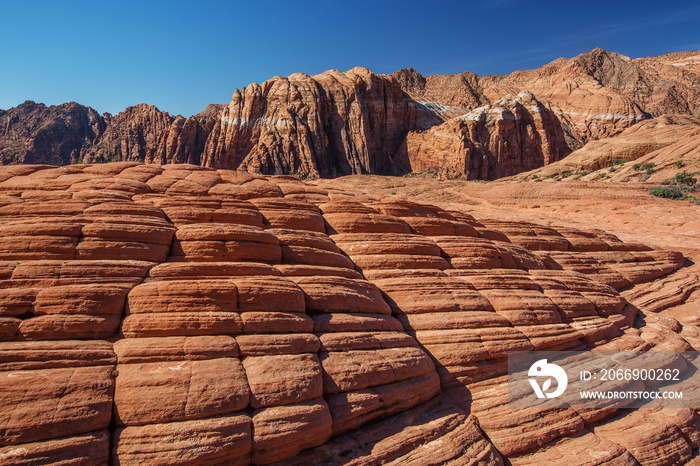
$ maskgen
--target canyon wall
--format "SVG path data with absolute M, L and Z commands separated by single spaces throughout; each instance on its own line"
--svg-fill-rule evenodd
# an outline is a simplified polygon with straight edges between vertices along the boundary
M 560 58 L 540 68 L 505 75 L 481 76 L 471 73 L 425 76 L 410 68 L 389 75 L 377 75 L 362 67 L 343 72 L 332 70 L 313 76 L 297 73 L 287 77 L 279 77 L 235 91 L 229 105 L 210 105 L 205 111 L 190 117 L 172 116 L 144 103 L 127 109 L 114 117 L 74 103 L 48 107 L 30 102 L 0 113 L 0 160 L 2 164 L 35 163 L 62 165 L 81 162 L 138 161 L 150 163 L 187 163 L 216 168 L 240 169 L 263 174 L 294 174 L 304 177 L 334 177 L 352 174 L 376 174 L 395 175 L 432 170 L 450 177 L 493 179 L 548 165 L 591 141 L 612 137 L 638 122 L 667 113 L 700 115 L 700 82 L 696 51 L 632 60 L 621 55 L 598 49 L 571 59 Z

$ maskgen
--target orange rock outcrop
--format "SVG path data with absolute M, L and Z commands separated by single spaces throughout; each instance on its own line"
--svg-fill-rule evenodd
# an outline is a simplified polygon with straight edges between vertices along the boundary
M 116 163 L 59 167 L 18 165 L 0 168 L 0 454 L 3 464 L 23 464 L 49 461 L 77 464 L 361 464 L 502 463 L 559 460 L 577 451 L 595 464 L 607 461 L 685 461 L 700 444 L 697 414 L 689 409 L 661 416 L 600 410 L 518 410 L 507 406 L 507 352 L 537 349 L 625 349 L 667 347 L 693 349 L 692 325 L 677 326 L 668 318 L 655 320 L 623 297 L 682 267 L 686 259 L 679 253 L 657 250 L 600 232 L 475 217 L 467 211 L 317 186 L 284 176 L 269 177 L 190 165 L 152 165 Z M 648 316 L 648 329 L 635 318 L 643 312 Z M 589 455 L 594 447 L 606 454 Z

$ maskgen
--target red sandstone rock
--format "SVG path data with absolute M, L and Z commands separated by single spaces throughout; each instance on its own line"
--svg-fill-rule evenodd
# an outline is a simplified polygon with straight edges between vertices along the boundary
M 41 464 L 51 463 L 56 464 L 75 464 L 79 465 L 106 464 L 109 460 L 110 435 L 106 429 L 96 432 L 44 441 L 25 443 L 20 446 L 9 446 L 0 448 L 0 460 L 4 464 L 10 465 Z
M 313 400 L 322 395 L 321 367 L 317 355 L 305 354 L 296 355 L 289 354 L 261 356 L 252 356 L 242 359 L 251 393 L 250 405 L 254 408 L 260 408 L 270 406 L 278 406 Z
M 247 407 L 250 394 L 243 367 L 237 358 L 221 358 L 197 361 L 183 361 L 123 364 L 119 365 L 114 397 L 116 422 L 120 425 L 139 425 L 195 419 L 239 411 Z
M 0 402 L 0 443 L 4 446 L 68 436 L 105 429 L 110 426 L 112 398 L 114 389 L 114 379 L 111 373 L 113 367 L 107 366 L 43 369 L 4 372 L 0 374 L 0 386 L 3 396 Z
M 515 462 L 565 452 L 600 447 L 611 460 L 629 460 L 629 453 L 681 459 L 699 444 L 697 415 L 689 410 L 659 415 L 645 423 L 656 425 L 623 445 L 610 437 L 621 434 L 612 409 L 525 411 L 508 408 L 505 378 L 508 352 L 538 349 L 693 349 L 694 327 L 687 320 L 632 306 L 646 294 L 638 287 L 680 266 L 681 256 L 630 245 L 600 232 L 575 233 L 515 222 L 478 221 L 471 215 L 412 202 L 320 190 L 294 180 L 188 166 L 147 167 L 124 163 L 113 166 L 16 169 L 1 182 L 14 196 L 0 199 L 0 228 L 5 238 L 82 237 L 72 251 L 93 240 L 104 243 L 87 258 L 38 259 L 41 249 L 26 241 L 13 250 L 26 255 L 0 263 L 0 363 L 7 395 L 1 458 L 7 462 L 62 460 L 89 463 L 228 463 L 312 462 L 421 464 L 441 462 L 500 464 L 502 453 Z M 590 239 L 588 251 L 560 247 L 575 235 Z M 89 203 L 59 197 L 60 188 L 84 194 Z M 660 424 L 672 426 L 668 443 L 656 438 Z M 640 283 L 622 296 L 609 285 Z M 114 197 L 95 192 L 94 187 L 120 190 Z M 52 193 L 31 191 L 52 180 Z M 148 183 L 157 193 L 146 193 L 138 183 Z
M 252 464 L 266 464 L 279 460 L 286 459 L 307 448 L 317 446 L 328 440 L 331 434 L 330 427 L 332 421 L 328 406 L 322 397 L 312 401 L 281 406 L 271 407 L 256 410 L 253 414 L 254 447 L 252 460 Z
M 138 426 L 132 426 L 118 429 L 115 434 L 112 455 L 116 459 L 115 464 L 140 464 L 149 463 L 188 464 L 206 463 L 249 464 L 252 441 L 251 420 L 247 414 L 231 415 L 212 418 Z
M 644 464 L 669 464 L 673 462 L 685 462 L 692 456 L 693 445 L 689 444 L 678 425 L 662 417 L 656 417 L 653 423 L 647 422 L 654 413 L 647 410 L 639 410 L 630 412 L 610 422 L 594 428 L 594 432 L 597 436 L 616 443 L 622 446 L 632 454 L 637 461 Z

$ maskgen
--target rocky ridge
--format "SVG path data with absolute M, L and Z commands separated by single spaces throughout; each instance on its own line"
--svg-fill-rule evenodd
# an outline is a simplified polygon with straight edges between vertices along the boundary
M 658 182 L 664 180 L 673 180 L 676 175 L 684 171 L 694 175 L 700 171 L 700 119 L 684 115 L 663 115 L 626 129 L 616 136 L 592 142 L 572 153 L 564 159 L 540 168 L 519 174 L 516 179 L 528 181 L 567 178 L 587 180 L 634 182 Z
M 530 412 L 508 408 L 505 380 L 507 351 L 535 349 L 694 349 L 697 327 L 652 317 L 663 309 L 643 305 L 645 290 L 684 265 L 683 255 L 624 241 L 603 232 L 474 217 L 467 211 L 317 186 L 286 176 L 267 177 L 190 165 L 111 164 L 59 167 L 19 165 L 0 168 L 0 389 L 0 459 L 10 465 L 52 460 L 83 464 L 271 464 L 346 464 L 455 462 L 461 464 L 520 462 L 567 457 L 597 465 L 610 460 L 662 464 L 689 460 L 700 444 L 696 431 L 700 419 L 692 409 L 668 413 L 556 410 Z M 634 435 L 621 434 L 640 424 Z
M 540 102 L 529 92 L 523 91 L 516 96 L 509 96 L 490 105 L 476 108 L 464 115 L 449 120 L 426 131 L 411 132 L 405 140 L 412 170 L 416 172 L 429 172 L 442 173 L 448 178 L 485 179 L 495 179 L 546 166 L 567 156 L 571 152 L 565 142 L 565 136 L 557 118 L 551 110 Z
M 558 59 L 538 69 L 518 71 L 506 76 L 479 76 L 467 72 L 456 75 L 423 76 L 411 68 L 379 76 L 362 67 L 343 72 L 333 70 L 313 76 L 297 73 L 287 77 L 279 77 L 235 91 L 229 105 L 211 105 L 204 112 L 188 118 L 173 116 L 145 104 L 130 107 L 113 118 L 75 104 L 47 107 L 28 102 L 0 115 L 0 154 L 2 163 L 48 163 L 63 165 L 79 162 L 136 161 L 151 163 L 187 163 L 216 168 L 239 169 L 266 174 L 295 174 L 306 177 L 333 177 L 352 174 L 400 174 L 433 170 L 450 177 L 493 179 L 548 165 L 591 141 L 606 139 L 644 120 L 664 114 L 700 115 L 700 82 L 694 52 L 635 59 L 598 49 L 571 59 Z
M 101 115 L 93 109 L 73 102 L 55 106 L 47 106 L 28 101 L 23 104 L 7 111 L 0 111 L 0 164 L 44 163 L 58 165 L 63 165 L 80 160 L 86 152 L 104 133 L 111 120 L 111 114 Z

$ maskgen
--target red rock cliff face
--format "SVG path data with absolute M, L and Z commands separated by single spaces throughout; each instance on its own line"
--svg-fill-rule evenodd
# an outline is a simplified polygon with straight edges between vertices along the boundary
M 314 76 L 297 73 L 286 78 L 278 77 L 236 91 L 228 106 L 214 105 L 199 114 L 188 118 L 173 116 L 145 104 L 129 108 L 112 118 L 75 104 L 50 107 L 29 103 L 0 115 L 0 160 L 4 164 L 22 162 L 64 164 L 76 162 L 139 161 L 154 163 L 188 163 L 218 168 L 238 168 L 257 173 L 331 177 L 352 174 L 401 174 L 428 168 L 469 177 L 494 178 L 540 167 L 593 140 L 611 137 L 646 119 L 666 113 L 700 115 L 700 53 L 688 52 L 632 60 L 624 56 L 598 49 L 571 59 L 560 58 L 540 68 L 513 72 L 509 75 L 478 76 L 468 72 L 452 75 L 424 76 L 409 68 L 390 75 L 377 75 L 361 67 L 346 72 L 330 71 Z M 513 126 L 506 123 L 511 119 L 493 117 L 504 104 L 497 102 L 525 91 L 544 109 L 539 116 L 515 109 Z M 485 123 L 466 125 L 452 120 L 486 106 Z
M 96 145 L 87 152 L 84 162 L 137 161 L 162 164 L 171 163 L 188 163 L 199 164 L 208 137 L 216 123 L 216 118 L 220 110 L 212 106 L 200 114 L 186 119 L 180 116 L 171 116 L 153 106 L 141 104 L 127 109 L 115 117 Z
M 559 121 L 552 111 L 527 92 L 522 92 L 517 96 L 504 99 L 487 106 L 480 107 L 461 117 L 456 118 L 423 132 L 411 132 L 406 141 L 412 170 L 419 172 L 435 171 L 453 178 L 482 179 L 492 179 L 515 174 L 543 166 L 565 157 L 570 151 L 565 142 L 564 134 Z
M 333 70 L 313 77 L 299 73 L 286 78 L 276 77 L 260 85 L 254 84 L 235 92 L 229 106 L 222 112 L 217 135 L 208 141 L 203 161 L 204 165 L 216 167 L 235 167 L 266 174 L 294 173 L 327 177 L 364 173 L 387 174 L 404 173 L 407 169 L 407 158 L 400 145 L 415 123 L 415 110 L 413 102 L 402 90 L 398 82 L 390 77 L 377 75 L 364 68 L 356 68 L 344 73 Z
M 109 122 L 109 114 L 102 116 L 93 109 L 73 102 L 55 106 L 47 106 L 29 101 L 7 111 L 0 111 L 0 164 L 21 163 L 46 163 L 58 165 L 66 165 L 80 160 L 86 148 L 91 146 L 104 132 Z
M 598 49 L 569 59 L 561 58 L 537 69 L 516 71 L 509 75 L 478 76 L 471 73 L 423 76 L 411 69 L 400 70 L 392 75 L 402 84 L 403 89 L 417 101 L 430 102 L 451 108 L 453 113 L 459 108 L 465 113 L 477 107 L 489 104 L 509 94 L 514 95 L 526 90 L 532 93 L 539 101 L 547 101 L 559 119 L 567 136 L 567 146 L 577 148 L 589 141 L 615 135 L 624 129 L 652 116 L 671 113 L 699 115 L 700 103 L 697 52 L 688 52 L 635 59 Z
M 276 77 L 261 84 L 253 84 L 241 90 L 236 90 L 229 106 L 211 106 L 200 114 L 190 118 L 176 117 L 144 104 L 129 108 L 117 115 L 95 148 L 89 152 L 86 162 L 123 161 L 144 161 L 148 163 L 190 163 L 212 167 L 237 168 L 264 174 L 292 174 L 328 177 L 362 173 L 399 174 L 408 171 L 408 159 L 402 144 L 408 132 L 415 127 L 415 103 L 403 92 L 396 79 L 375 74 L 364 68 L 356 68 L 345 73 L 330 71 L 314 77 L 298 73 L 287 78 Z

